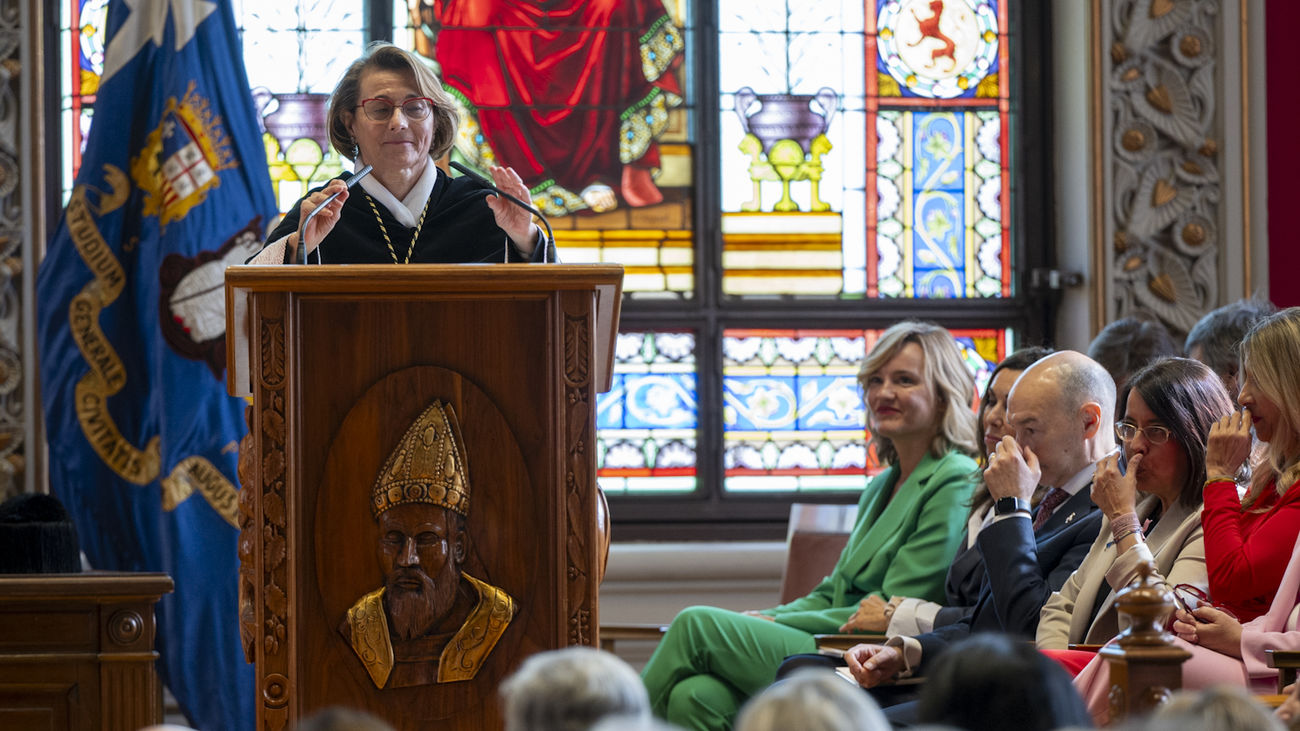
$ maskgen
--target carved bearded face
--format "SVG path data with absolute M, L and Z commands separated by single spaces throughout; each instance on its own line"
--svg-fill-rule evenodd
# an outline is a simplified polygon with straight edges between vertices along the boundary
M 391 632 L 396 639 L 408 640 L 426 635 L 449 613 L 455 601 L 461 564 L 465 553 L 464 534 L 454 513 L 439 506 L 423 503 L 410 503 L 396 506 L 382 513 L 378 519 L 380 534 L 378 555 L 385 578 L 385 600 Z

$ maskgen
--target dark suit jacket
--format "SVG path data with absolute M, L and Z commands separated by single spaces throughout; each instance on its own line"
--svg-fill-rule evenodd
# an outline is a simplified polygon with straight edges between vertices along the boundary
M 1100 530 L 1102 513 L 1091 500 L 1089 484 L 1081 489 L 1057 509 L 1035 536 L 1030 520 L 1014 518 L 995 522 L 981 530 L 976 542 L 983 559 L 985 574 L 976 606 L 958 621 L 942 626 L 937 623 L 933 631 L 916 637 L 922 648 L 922 658 L 917 673 L 922 674 L 947 646 L 979 631 L 1000 631 L 1033 640 L 1041 609 L 1053 592 L 1059 589 L 1087 555 Z
M 972 610 L 980 595 L 985 575 L 984 561 L 977 542 L 968 548 L 961 549 L 950 566 L 947 574 L 945 586 L 946 604 L 935 614 L 934 626 L 938 627 L 958 621 Z M 963 534 L 960 545 L 966 546 L 968 532 Z

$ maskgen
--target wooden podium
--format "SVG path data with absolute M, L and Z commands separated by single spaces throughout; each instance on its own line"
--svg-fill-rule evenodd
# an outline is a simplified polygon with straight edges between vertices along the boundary
M 620 265 L 467 265 L 230 267 L 226 275 L 228 386 L 231 394 L 251 397 L 250 450 L 241 497 L 241 619 L 246 651 L 256 666 L 258 728 L 280 730 L 318 708 L 342 705 L 370 711 L 401 729 L 500 729 L 499 684 L 528 654 L 575 644 L 596 645 L 598 583 L 600 578 L 595 470 L 595 395 L 609 388 L 622 285 Z M 359 598 L 385 584 L 377 547 L 381 537 L 371 510 L 372 485 L 403 436 L 434 398 L 451 406 L 459 420 L 470 487 L 465 572 L 513 597 L 516 613 L 472 679 L 380 688 L 341 629 Z

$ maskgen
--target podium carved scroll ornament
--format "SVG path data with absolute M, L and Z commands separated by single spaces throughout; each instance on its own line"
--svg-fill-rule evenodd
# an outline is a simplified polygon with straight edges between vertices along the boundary
M 592 577 L 580 567 L 591 565 L 586 559 L 588 551 L 593 550 L 586 537 L 591 533 L 583 524 L 589 485 L 591 481 L 586 444 L 592 440 L 588 428 L 590 405 L 588 393 L 590 386 L 589 339 L 590 320 L 586 317 L 566 315 L 564 326 L 565 358 L 564 371 L 565 401 L 568 412 L 566 420 L 571 427 L 566 436 L 565 452 L 569 461 L 566 473 L 567 539 L 569 619 L 568 643 L 572 645 L 590 644 L 592 613 L 586 599 Z

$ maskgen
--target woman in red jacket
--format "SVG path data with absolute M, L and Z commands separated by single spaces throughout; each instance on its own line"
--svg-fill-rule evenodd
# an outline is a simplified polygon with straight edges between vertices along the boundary
M 1245 378 L 1238 399 L 1243 409 L 1225 416 L 1211 428 L 1207 448 L 1203 522 L 1211 600 L 1230 611 L 1243 623 L 1267 612 L 1300 532 L 1300 368 L 1300 308 L 1291 308 L 1269 317 L 1248 333 L 1242 344 L 1242 365 Z M 1209 639 L 1205 645 L 1218 649 L 1219 624 L 1228 626 L 1224 633 L 1231 635 L 1234 622 L 1222 612 L 1208 609 L 1196 611 L 1196 619 L 1183 612 L 1176 630 L 1190 642 Z M 1259 442 L 1266 443 L 1245 496 L 1240 498 L 1234 477 L 1251 454 L 1251 428 Z

